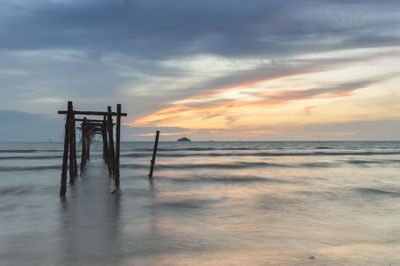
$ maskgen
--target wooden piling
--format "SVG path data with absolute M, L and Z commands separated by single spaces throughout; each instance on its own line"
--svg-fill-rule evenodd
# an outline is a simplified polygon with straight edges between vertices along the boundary
M 71 104 L 70 120 L 69 139 L 69 182 L 70 184 L 74 184 L 75 180 L 75 170 L 74 161 L 75 163 L 74 154 L 74 142 L 73 138 L 75 137 L 74 131 L 75 133 L 75 125 L 74 127 L 75 122 L 74 122 L 73 105 Z
M 109 144 L 108 139 L 108 128 L 107 124 L 108 124 L 106 116 L 104 116 L 103 125 L 103 129 L 102 133 L 104 138 L 104 142 L 105 156 L 105 161 L 107 165 L 109 176 L 113 175 L 112 174 L 112 168 L 110 160 Z
M 86 146 L 87 144 L 86 151 L 86 157 L 87 161 L 90 161 L 90 145 L 91 139 L 90 130 L 92 129 L 88 128 L 87 127 Z
M 153 174 L 154 167 L 155 163 L 156 156 L 158 145 L 159 137 L 159 133 L 160 133 L 157 129 L 156 133 L 155 142 L 154 141 L 153 155 L 152 155 L 150 171 L 148 177 L 151 178 L 152 178 Z
M 85 116 L 81 125 L 81 141 L 82 147 L 81 156 L 80 171 L 80 175 L 82 175 L 86 165 L 86 153 L 87 155 L 86 148 L 87 148 L 86 141 L 86 133 L 87 135 L 86 129 L 87 127 L 86 118 Z
M 103 121 L 103 122 L 101 126 L 101 131 L 103 146 L 103 159 L 106 164 L 107 164 L 107 153 L 106 148 L 107 148 L 106 131 L 106 120 L 105 115 Z
M 72 102 L 68 100 L 68 106 L 66 119 L 65 128 L 64 146 L 63 157 L 62 171 L 61 178 L 60 197 L 64 197 L 66 193 L 67 174 L 68 162 L 68 151 L 69 147 L 70 131 L 70 122 L 72 111 Z
M 74 168 L 73 166 L 74 175 L 74 179 L 76 179 L 78 175 L 77 164 L 77 160 L 76 143 L 76 130 L 75 119 L 75 115 L 73 114 L 72 124 L 71 126 L 72 134 L 71 139 L 72 137 L 73 144 L 72 146 L 73 150 L 71 151 L 73 155 L 73 162 Z
M 116 135 L 116 148 L 115 155 L 114 170 L 115 188 L 118 189 L 119 189 L 120 185 L 120 174 L 119 170 L 120 158 L 120 137 L 121 117 L 121 104 L 117 104 L 117 108 Z
M 108 128 L 108 132 L 109 150 L 109 164 L 111 167 L 113 178 L 114 176 L 115 169 L 114 166 L 114 161 L 115 163 L 114 154 L 114 150 L 113 131 L 113 123 L 111 106 L 109 106 L 107 107 L 108 111 L 108 115 L 107 116 L 108 120 L 107 124 Z

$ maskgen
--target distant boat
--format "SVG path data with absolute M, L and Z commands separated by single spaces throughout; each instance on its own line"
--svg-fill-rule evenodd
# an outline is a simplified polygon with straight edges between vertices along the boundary
M 180 142 L 184 142 L 184 141 L 188 142 L 192 141 L 188 138 L 184 137 L 180 138 L 176 141 Z

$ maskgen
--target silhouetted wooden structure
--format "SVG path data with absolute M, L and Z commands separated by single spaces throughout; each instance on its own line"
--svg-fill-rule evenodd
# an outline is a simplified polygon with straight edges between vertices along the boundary
M 94 134 L 101 134 L 103 145 L 103 161 L 107 164 L 109 176 L 113 176 L 115 184 L 115 191 L 119 190 L 120 184 L 119 162 L 120 160 L 120 144 L 121 116 L 127 116 L 127 113 L 121 113 L 121 104 L 117 104 L 117 111 L 112 113 L 111 106 L 108 107 L 106 112 L 88 111 L 77 111 L 73 109 L 73 104 L 69 101 L 67 111 L 58 111 L 58 114 L 66 114 L 64 145 L 63 160 L 61 178 L 60 196 L 64 198 L 67 188 L 67 173 L 69 168 L 69 183 L 73 185 L 78 174 L 76 147 L 76 129 L 81 130 L 81 141 L 82 149 L 80 167 L 80 176 L 84 173 L 87 161 L 90 160 L 90 147 Z M 93 119 L 87 119 L 87 117 L 80 118 L 76 118 L 77 115 L 90 116 L 101 116 L 103 120 Z M 115 135 L 115 151 L 114 147 L 113 126 L 116 126 Z M 75 122 L 81 122 L 81 126 L 76 128 Z M 112 123 L 114 115 L 116 118 L 116 123 Z

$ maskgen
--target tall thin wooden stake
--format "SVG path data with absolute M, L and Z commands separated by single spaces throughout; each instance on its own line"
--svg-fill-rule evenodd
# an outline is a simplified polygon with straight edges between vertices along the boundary
M 60 197 L 64 197 L 66 193 L 67 174 L 68 162 L 68 153 L 70 134 L 70 122 L 72 111 L 72 101 L 68 101 L 68 109 L 66 118 L 65 131 L 64 145 L 63 160 L 62 171 L 61 178 Z
M 112 174 L 112 170 L 110 160 L 109 144 L 107 136 L 108 134 L 108 129 L 106 117 L 105 115 L 104 117 L 102 129 L 102 132 L 104 140 L 105 157 L 105 161 L 107 165 L 108 169 L 109 176 L 113 175 Z
M 73 145 L 72 144 L 73 150 L 71 151 L 73 154 L 73 160 L 74 168 L 73 166 L 74 174 L 74 178 L 76 179 L 78 175 L 77 164 L 77 160 L 76 143 L 76 129 L 75 120 L 75 116 L 73 113 L 73 116 L 71 128 L 73 135 L 72 133 L 72 137 Z
M 74 156 L 74 142 L 73 138 L 75 137 L 74 134 L 75 130 L 74 123 L 75 125 L 74 118 L 73 109 L 73 105 L 71 104 L 70 118 L 69 141 L 70 148 L 69 155 L 69 182 L 70 184 L 74 184 L 75 178 L 75 170 L 74 161 L 75 163 Z
M 89 130 L 90 132 L 91 128 L 87 127 L 87 131 L 85 132 L 87 132 L 86 136 L 87 134 L 86 139 L 87 137 L 86 142 L 87 147 L 86 150 L 87 160 L 90 161 L 90 148 L 91 136 Z
M 101 125 L 101 133 L 103 145 L 103 159 L 106 164 L 107 164 L 107 154 L 106 150 L 107 146 L 106 135 L 105 126 L 106 128 L 105 121 L 105 117 L 104 115 L 103 123 Z
M 110 153 L 109 162 L 110 167 L 111 166 L 112 170 L 113 178 L 114 176 L 115 171 L 114 164 L 115 161 L 114 156 L 114 149 L 113 130 L 113 121 L 111 113 L 112 111 L 110 106 L 107 107 L 108 111 L 108 121 L 107 126 L 108 124 L 109 148 L 109 155 Z
M 120 174 L 119 170 L 120 158 L 120 136 L 121 116 L 121 104 L 117 104 L 117 112 L 116 131 L 116 145 L 115 164 L 114 168 L 115 188 L 118 189 L 119 189 L 120 185 Z
M 158 145 L 159 137 L 159 133 L 160 133 L 157 129 L 156 133 L 155 142 L 154 141 L 153 155 L 152 155 L 150 171 L 148 176 L 150 177 L 148 178 L 152 178 L 153 174 L 154 167 L 155 163 L 156 156 Z
M 86 129 L 87 125 L 86 121 L 86 117 L 85 116 L 81 125 L 81 129 L 82 137 L 81 141 L 82 141 L 81 161 L 80 168 L 80 175 L 82 175 L 86 165 L 86 147 L 87 149 L 86 140 L 86 133 L 87 135 Z

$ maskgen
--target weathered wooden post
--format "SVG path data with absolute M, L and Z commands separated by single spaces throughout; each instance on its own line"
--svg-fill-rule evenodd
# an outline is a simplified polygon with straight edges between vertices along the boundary
M 114 177 L 115 168 L 114 167 L 115 160 L 114 157 L 114 149 L 113 130 L 113 121 L 111 112 L 112 112 L 111 106 L 109 106 L 107 107 L 108 111 L 108 124 L 107 122 L 108 127 L 108 131 L 109 149 L 109 165 L 111 166 L 113 177 Z
M 112 170 L 110 160 L 109 144 L 107 136 L 108 134 L 108 129 L 107 131 L 108 126 L 106 118 L 106 115 L 104 115 L 103 120 L 102 132 L 104 140 L 105 159 L 105 161 L 107 165 L 109 176 L 113 175 L 112 174 Z
M 107 156 L 106 147 L 107 149 L 106 133 L 105 128 L 106 130 L 106 118 L 104 115 L 103 121 L 101 125 L 101 133 L 103 145 L 103 159 L 106 164 L 107 162 Z
M 90 134 L 91 128 L 89 124 L 88 123 L 86 130 L 86 145 L 87 145 L 86 149 L 86 153 L 87 157 L 86 156 L 87 161 L 90 161 L 90 152 L 91 132 Z
M 68 106 L 66 119 L 65 130 L 64 146 L 63 157 L 62 171 L 61 178 L 60 197 L 64 197 L 66 193 L 67 174 L 68 162 L 68 153 L 70 134 L 70 128 L 71 124 L 70 123 L 72 111 L 72 101 L 68 101 Z
M 87 147 L 86 143 L 86 139 L 87 129 L 86 131 L 87 126 L 86 117 L 84 117 L 81 126 L 81 137 L 82 147 L 81 156 L 80 171 L 80 175 L 82 175 L 86 165 L 86 153 L 87 155 L 86 149 Z
M 73 113 L 72 125 L 71 128 L 73 133 L 71 137 L 73 142 L 73 146 L 72 144 L 73 150 L 71 151 L 73 154 L 73 160 L 74 168 L 73 166 L 74 172 L 74 179 L 76 179 L 78 175 L 77 162 L 76 142 L 76 129 L 75 118 L 75 114 Z
M 152 178 L 153 174 L 154 167 L 155 163 L 156 156 L 158 145 L 159 137 L 159 133 L 160 133 L 157 129 L 156 133 L 155 142 L 154 141 L 153 155 L 152 155 L 150 171 L 148 176 L 150 177 L 148 178 Z
M 121 104 L 117 104 L 117 112 L 116 131 L 116 150 L 115 155 L 114 170 L 115 186 L 116 190 L 118 190 L 120 186 L 120 174 L 119 170 L 120 158 L 120 137 L 121 117 Z
M 75 150 L 75 146 L 74 148 L 75 142 L 74 143 L 75 133 L 75 119 L 73 111 L 73 106 L 71 101 L 71 110 L 69 111 L 70 119 L 69 139 L 70 150 L 69 153 L 69 182 L 70 184 L 74 184 L 75 180 L 75 164 L 74 166 L 75 160 L 74 155 L 76 156 L 76 153 L 74 154 Z

